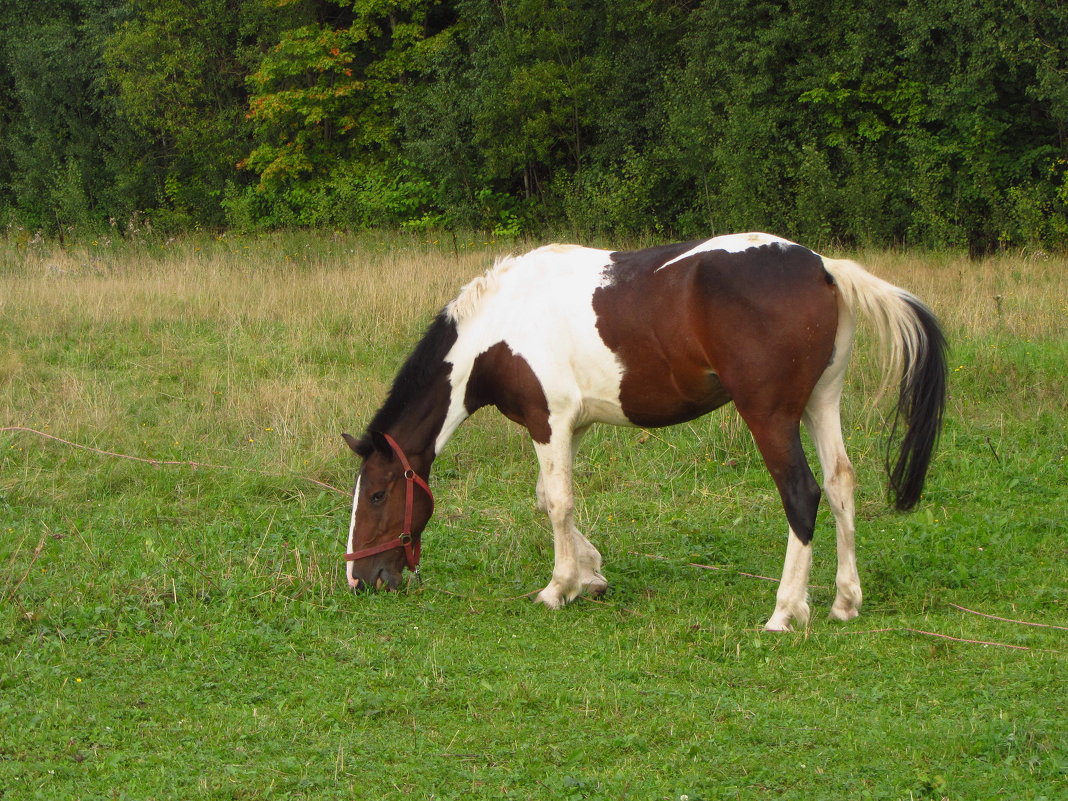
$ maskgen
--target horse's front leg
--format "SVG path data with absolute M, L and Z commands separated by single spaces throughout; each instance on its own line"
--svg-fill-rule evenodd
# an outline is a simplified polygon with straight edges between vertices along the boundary
M 534 442 L 541 470 L 538 483 L 538 501 L 546 512 L 552 525 L 554 540 L 554 567 L 551 581 L 537 596 L 536 601 L 552 609 L 558 609 L 585 591 L 595 594 L 602 594 L 609 586 L 601 573 L 601 554 L 577 529 L 574 524 L 573 460 L 574 454 L 574 438 L 570 429 L 560 432 L 555 431 L 547 444 Z
M 537 509 L 548 514 L 548 503 L 545 491 L 545 485 L 544 472 L 540 470 L 537 478 L 535 495 Z M 570 459 L 570 464 L 573 466 L 576 453 L 581 439 L 589 429 L 589 425 L 575 429 L 571 436 Z

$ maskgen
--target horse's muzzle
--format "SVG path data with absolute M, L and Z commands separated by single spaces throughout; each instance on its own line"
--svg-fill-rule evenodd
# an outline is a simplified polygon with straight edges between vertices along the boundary
M 401 576 L 383 567 L 373 572 L 371 576 L 366 578 L 358 576 L 349 579 L 349 583 L 355 593 L 359 593 L 371 591 L 393 591 L 399 589 L 401 582 Z

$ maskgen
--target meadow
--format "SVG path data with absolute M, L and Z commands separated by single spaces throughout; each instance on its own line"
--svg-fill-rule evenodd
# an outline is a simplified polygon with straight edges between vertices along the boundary
M 922 504 L 905 516 L 888 508 L 883 467 L 887 402 L 872 403 L 879 378 L 861 332 L 843 413 L 858 478 L 857 551 L 866 600 L 859 619 L 840 625 L 825 618 L 833 596 L 833 520 L 822 508 L 817 529 L 810 628 L 791 634 L 763 633 L 784 554 L 785 526 L 777 494 L 747 432 L 731 408 L 671 430 L 597 428 L 584 440 L 577 466 L 580 525 L 604 554 L 609 593 L 553 613 L 529 602 L 552 570 L 551 532 L 534 505 L 535 461 L 526 435 L 490 409 L 466 422 L 434 467 L 437 513 L 424 535 L 423 582 L 398 593 L 354 596 L 345 586 L 342 557 L 355 464 L 339 433 L 360 433 L 432 313 L 499 255 L 535 245 L 446 237 L 318 232 L 242 237 L 198 235 L 164 241 L 0 242 L 0 759 L 0 799 L 734 799 L 1055 799 L 1068 797 L 1068 257 L 1021 251 L 974 261 L 954 252 L 843 252 L 926 300 L 946 326 L 952 361 L 946 425 Z

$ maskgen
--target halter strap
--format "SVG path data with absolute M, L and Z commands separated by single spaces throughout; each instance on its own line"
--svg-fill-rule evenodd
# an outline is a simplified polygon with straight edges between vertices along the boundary
M 414 487 L 419 486 L 429 498 L 431 503 L 431 513 L 433 513 L 434 499 L 428 483 L 415 472 L 402 449 L 390 435 L 383 433 L 382 435 L 400 462 L 404 470 L 403 476 L 405 480 L 405 508 L 402 532 L 398 537 L 381 544 L 345 554 L 343 558 L 347 561 L 353 561 L 398 548 L 404 548 L 407 568 L 413 572 L 417 572 L 421 553 L 421 540 L 418 535 L 412 536 L 412 525 L 414 502 Z

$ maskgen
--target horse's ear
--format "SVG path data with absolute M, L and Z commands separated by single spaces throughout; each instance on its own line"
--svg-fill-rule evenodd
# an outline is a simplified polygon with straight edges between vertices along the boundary
M 374 452 L 393 458 L 394 452 L 384 435 L 375 431 L 369 431 L 364 438 L 358 439 L 347 433 L 341 435 L 350 449 L 363 459 L 367 459 Z

